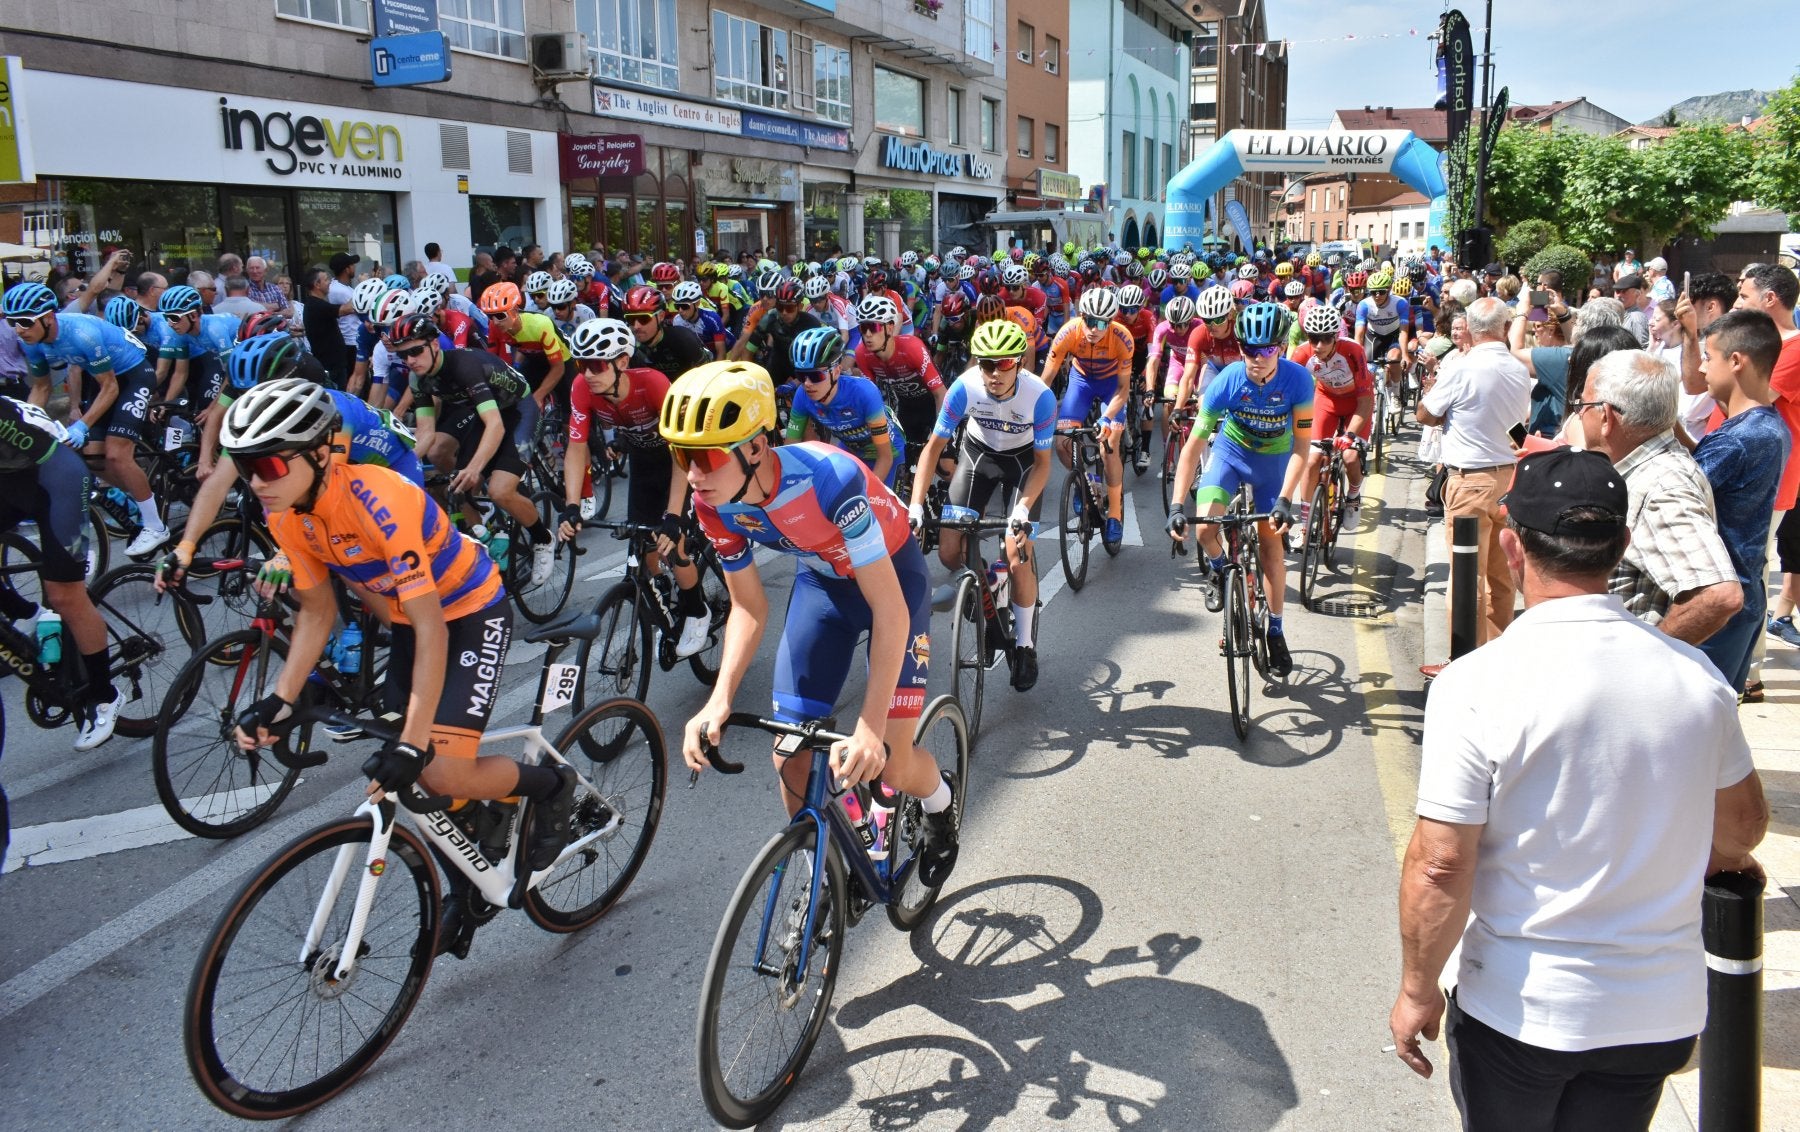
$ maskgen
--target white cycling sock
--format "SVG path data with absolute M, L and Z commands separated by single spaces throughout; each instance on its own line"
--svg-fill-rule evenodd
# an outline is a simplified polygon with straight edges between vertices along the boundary
M 943 812 L 949 808 L 953 799 L 948 783 L 940 778 L 938 785 L 932 794 L 920 800 L 924 813 L 931 814 Z
M 160 514 L 160 508 L 156 497 L 153 492 L 144 499 L 134 501 L 139 512 L 143 527 L 148 530 L 159 531 L 166 529 Z
M 1035 605 L 1031 606 L 1020 605 L 1015 603 L 1010 606 L 1015 620 L 1015 643 L 1020 646 L 1030 646 L 1032 638 L 1035 614 Z

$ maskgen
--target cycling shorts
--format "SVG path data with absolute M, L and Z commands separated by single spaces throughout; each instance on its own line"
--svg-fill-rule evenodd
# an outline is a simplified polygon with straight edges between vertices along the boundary
M 501 687 L 512 630 L 512 603 L 502 600 L 486 608 L 446 622 L 448 637 L 443 688 L 429 734 L 433 756 L 474 759 Z M 415 651 L 415 634 L 411 624 L 391 625 L 391 643 L 383 697 L 385 707 L 403 712 L 411 689 Z
M 110 410 L 91 430 L 92 435 L 118 438 L 135 441 L 146 434 L 150 402 L 156 383 L 154 370 L 145 362 L 115 375 L 119 394 Z M 87 375 L 84 384 L 83 412 L 91 405 L 98 390 L 98 385 L 92 375 Z
M 1196 506 L 1203 508 L 1210 503 L 1229 504 L 1243 483 L 1252 485 L 1255 511 L 1266 512 L 1273 506 L 1280 494 L 1290 453 L 1262 454 L 1251 452 L 1220 434 L 1213 442 L 1208 460 L 1195 492 Z
M 1396 330 L 1389 334 L 1379 334 L 1372 332 L 1367 336 L 1368 348 L 1366 355 L 1372 368 L 1379 363 L 1385 363 L 1389 350 L 1398 349 L 1400 331 Z
M 1078 425 L 1085 423 L 1092 406 L 1098 401 L 1104 408 L 1117 394 L 1119 385 L 1117 377 L 1100 380 L 1092 380 L 1072 369 L 1067 389 L 1061 403 L 1058 415 L 1059 424 L 1063 422 L 1073 422 Z
M 84 581 L 86 575 L 90 528 L 87 519 L 87 505 L 92 485 L 89 471 L 81 456 L 67 446 L 59 446 L 43 463 L 29 471 L 0 474 L 0 530 L 10 530 L 26 520 L 36 524 L 41 553 L 38 572 L 43 581 L 56 583 Z
M 465 405 L 452 410 L 442 418 L 439 427 L 455 439 L 457 446 L 456 462 L 458 469 L 469 466 L 483 438 L 485 427 L 477 410 L 472 406 Z M 488 463 L 484 474 L 499 471 L 522 477 L 526 474 L 526 466 L 513 439 L 519 429 L 520 413 L 517 404 L 498 409 L 503 425 L 502 439 L 495 453 Z
M 938 412 L 937 404 L 930 394 L 922 396 L 893 398 L 894 417 L 899 423 L 908 451 L 920 452 L 931 435 L 936 423 Z
M 1339 397 L 1329 396 L 1322 390 L 1316 390 L 1313 424 L 1312 439 L 1319 441 L 1333 439 L 1341 429 L 1346 427 L 1354 414 L 1358 398 L 1354 395 Z M 1370 415 L 1364 419 L 1356 435 L 1367 441 L 1372 436 L 1373 414 L 1372 409 Z
M 1001 489 L 1001 506 L 1008 515 L 1035 461 L 1035 449 L 1031 444 L 1012 451 L 996 451 L 969 440 L 965 445 L 948 489 L 949 505 L 968 508 L 984 514 L 997 489 Z M 1036 520 L 1042 498 L 1033 506 L 1032 517 Z
M 1195 404 L 1208 383 L 1221 371 L 1221 367 L 1210 360 L 1203 360 L 1196 373 L 1194 387 L 1189 395 Z M 1163 384 L 1163 397 L 1172 401 L 1177 395 L 1184 366 L 1172 367 Z
M 809 568 L 797 569 L 777 656 L 773 687 L 774 715 L 780 720 L 796 723 L 830 717 L 848 675 L 859 635 L 871 629 L 872 614 L 855 579 L 831 578 Z M 925 561 L 917 543 L 909 539 L 891 557 L 911 616 L 900 675 L 889 708 L 890 719 L 915 719 L 923 712 L 930 657 L 931 588 Z
M 672 459 L 667 448 L 657 449 L 626 449 L 628 473 L 627 520 L 635 523 L 658 524 L 666 510 L 673 467 Z

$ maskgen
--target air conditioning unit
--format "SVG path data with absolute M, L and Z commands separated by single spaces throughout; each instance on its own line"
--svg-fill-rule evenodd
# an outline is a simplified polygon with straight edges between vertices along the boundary
M 553 80 L 591 79 L 592 71 L 586 35 L 576 32 L 535 34 L 531 36 L 530 55 L 533 72 L 538 78 Z

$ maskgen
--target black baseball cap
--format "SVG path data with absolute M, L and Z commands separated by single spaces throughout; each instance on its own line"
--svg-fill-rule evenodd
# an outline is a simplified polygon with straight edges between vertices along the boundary
M 1615 291 L 1631 289 L 1644 289 L 1644 277 L 1636 271 L 1625 275 L 1616 280 L 1614 286 Z
M 1504 275 L 1505 271 L 1502 264 L 1495 262 L 1487 265 L 1483 270 L 1483 275 L 1498 277 Z
M 329 261 L 329 268 L 333 275 L 341 274 L 345 268 L 352 266 L 360 262 L 359 256 L 346 252 L 340 252 L 333 255 Z
M 1547 534 L 1579 534 L 1603 536 L 1626 528 L 1629 496 L 1625 481 L 1606 457 L 1598 452 L 1561 447 L 1524 456 L 1517 465 L 1512 486 L 1501 500 L 1511 518 L 1517 525 Z M 1565 517 L 1573 509 L 1593 509 L 1605 513 L 1610 518 L 1573 520 Z

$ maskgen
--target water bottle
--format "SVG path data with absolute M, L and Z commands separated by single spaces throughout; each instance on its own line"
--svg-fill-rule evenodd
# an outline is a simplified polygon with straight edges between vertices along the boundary
M 497 532 L 488 541 L 488 552 L 498 570 L 503 572 L 507 569 L 510 549 L 510 539 L 508 535 L 502 532 Z
M 872 860 L 883 860 L 889 857 L 888 831 L 894 808 L 894 797 L 884 783 L 877 782 L 871 790 L 870 809 L 874 838 L 869 854 Z
M 484 524 L 477 522 L 470 527 L 469 535 L 476 540 L 484 545 L 488 543 L 491 536 L 489 530 Z
M 52 666 L 59 664 L 62 658 L 62 619 L 55 610 L 46 608 L 38 619 L 35 632 L 38 644 L 38 658 L 41 665 Z
M 353 620 L 345 625 L 338 637 L 338 653 L 335 662 L 339 670 L 346 675 L 353 676 L 360 672 L 361 652 L 363 637 L 359 623 Z
M 862 797 L 866 788 L 860 785 L 843 795 L 842 804 L 857 834 L 865 852 L 873 851 L 875 836 L 871 816 L 862 803 Z

